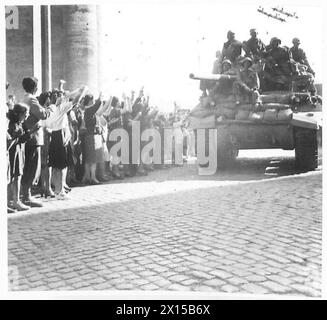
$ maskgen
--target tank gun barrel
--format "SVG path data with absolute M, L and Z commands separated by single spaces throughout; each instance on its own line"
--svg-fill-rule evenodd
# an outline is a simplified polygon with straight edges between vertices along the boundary
M 192 73 L 188 76 L 192 79 L 197 80 L 211 80 L 213 81 L 235 79 L 238 77 L 236 75 L 232 75 L 216 74 L 194 74 Z

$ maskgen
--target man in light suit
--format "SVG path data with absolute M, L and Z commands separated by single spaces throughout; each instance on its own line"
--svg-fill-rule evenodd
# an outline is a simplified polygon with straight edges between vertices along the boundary
M 41 147 L 43 144 L 43 131 L 39 123 L 40 121 L 49 117 L 51 112 L 49 109 L 46 109 L 40 105 L 35 95 L 37 91 L 38 80 L 33 77 L 27 77 L 23 79 L 22 84 L 25 91 L 25 95 L 23 101 L 25 103 L 29 106 L 29 116 L 24 123 L 26 129 L 28 130 L 39 126 L 39 129 L 34 131 L 31 135 L 31 139 L 25 144 L 25 162 L 22 180 L 23 203 L 32 207 L 42 207 L 42 204 L 31 197 L 31 188 L 37 172 L 40 167 L 41 161 Z

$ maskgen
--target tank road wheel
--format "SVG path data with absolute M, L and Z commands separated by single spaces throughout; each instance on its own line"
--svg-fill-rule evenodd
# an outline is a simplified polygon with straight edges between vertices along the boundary
M 318 147 L 317 134 L 317 130 L 310 129 L 304 128 L 294 128 L 295 150 L 295 164 L 297 168 L 307 170 L 313 170 L 318 167 Z
M 217 147 L 217 163 L 218 169 L 227 169 L 233 167 L 233 166 L 238 155 L 239 150 L 236 147 L 235 141 L 233 142 L 232 136 L 229 134 L 227 130 L 223 130 L 218 134 Z
M 227 169 L 233 167 L 233 166 L 238 155 L 239 150 L 232 147 L 232 145 L 224 145 L 226 146 L 222 146 L 218 147 L 217 162 L 218 169 Z
M 239 152 L 238 147 L 237 149 L 233 143 L 232 144 L 231 137 L 224 131 L 220 133 L 222 134 L 218 134 L 217 149 L 217 168 L 222 170 L 233 167 L 234 164 Z M 209 129 L 205 129 L 205 154 L 209 156 Z M 208 163 L 206 164 L 199 164 L 199 166 L 204 168 L 208 167 Z

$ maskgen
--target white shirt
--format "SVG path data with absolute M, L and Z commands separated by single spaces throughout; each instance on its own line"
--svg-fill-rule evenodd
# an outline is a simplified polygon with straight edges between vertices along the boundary
M 53 113 L 51 113 L 50 117 L 44 120 L 42 120 L 42 126 L 46 127 L 48 129 L 55 131 L 63 129 L 68 127 L 68 121 L 67 112 L 72 109 L 73 105 L 72 106 L 72 102 L 64 102 L 59 105 L 60 106 L 52 105 L 50 107 L 53 111 Z

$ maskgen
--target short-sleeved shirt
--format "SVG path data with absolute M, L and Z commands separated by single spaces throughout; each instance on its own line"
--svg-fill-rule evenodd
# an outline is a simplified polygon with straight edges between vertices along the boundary
M 247 48 L 249 52 L 250 53 L 254 56 L 258 56 L 261 57 L 265 51 L 265 46 L 261 40 L 257 38 L 250 38 L 246 43 Z

